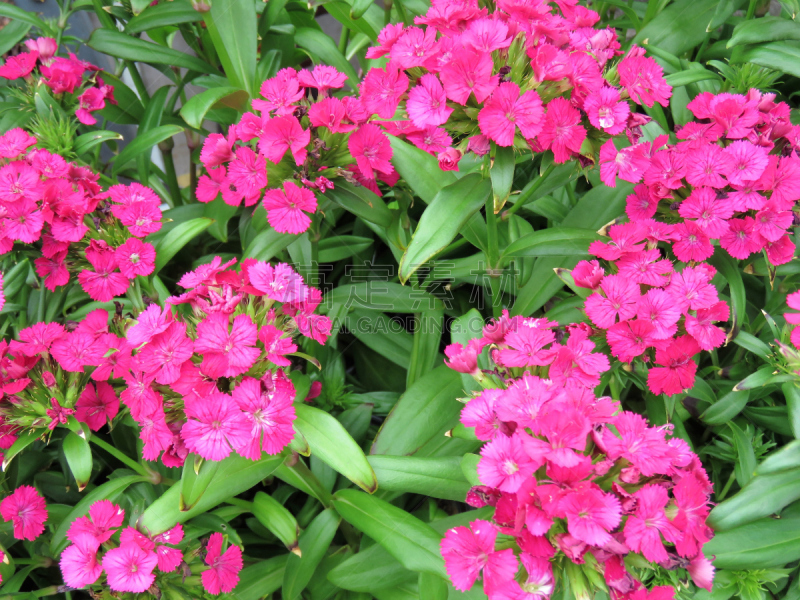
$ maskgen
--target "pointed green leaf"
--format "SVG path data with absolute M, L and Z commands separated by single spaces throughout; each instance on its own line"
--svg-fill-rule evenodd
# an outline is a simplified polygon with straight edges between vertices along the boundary
M 306 405 L 295 405 L 296 415 L 295 427 L 306 439 L 311 449 L 312 454 L 349 479 L 354 483 L 369 493 L 375 492 L 378 484 L 375 475 L 362 450 L 347 432 L 338 420 L 329 414 L 319 409 Z
M 290 552 L 294 551 L 298 546 L 299 529 L 295 517 L 282 504 L 266 493 L 258 491 L 253 500 L 253 514 L 260 523 L 281 540 Z
M 430 203 L 443 188 L 454 183 L 457 179 L 452 171 L 443 171 L 439 168 L 437 159 L 428 153 L 407 142 L 390 135 L 389 137 L 393 152 L 392 163 L 400 175 L 424 202 Z
M 162 3 L 148 7 L 128 22 L 125 29 L 126 33 L 140 33 L 157 27 L 174 26 L 184 23 L 196 22 L 202 20 L 202 14 L 193 8 L 190 0 L 171 0 L 170 2 Z
M 91 476 L 92 468 L 92 453 L 87 439 L 71 431 L 65 437 L 63 441 L 63 449 L 65 457 L 78 486 L 79 492 L 84 490 Z
M 254 0 L 214 0 L 211 4 L 211 11 L 204 14 L 203 18 L 227 77 L 234 86 L 247 90 L 251 98 L 255 97 L 257 92 L 255 78 L 258 42 L 256 10 Z
M 189 454 L 185 460 L 181 479 L 180 510 L 184 512 L 193 508 L 202 496 L 216 475 L 219 465 L 219 461 L 204 461 L 194 454 Z
M 432 497 L 463 502 L 470 487 L 461 470 L 461 459 L 457 457 L 435 458 L 420 458 L 404 456 L 393 456 L 371 455 L 368 459 L 377 476 L 379 488 L 384 490 L 420 494 Z
M 196 129 L 201 128 L 206 115 L 211 108 L 223 99 L 237 93 L 242 91 L 239 88 L 226 86 L 209 89 L 193 96 L 181 107 L 180 112 L 181 117 L 185 120 L 188 125 Z
M 128 162 L 145 153 L 150 151 L 152 147 L 182 132 L 184 128 L 174 125 L 162 125 L 140 134 L 128 143 L 128 145 L 116 156 L 112 169 L 112 173 L 116 173 L 126 166 Z
M 169 65 L 208 74 L 219 73 L 216 69 L 207 63 L 191 55 L 128 35 L 111 29 L 94 29 L 87 43 L 92 48 L 99 52 L 123 59 L 146 63 Z
M 213 221 L 207 218 L 196 218 L 182 223 L 168 232 L 156 245 L 156 257 L 154 274 L 158 274 L 160 271 L 175 255 L 181 249 L 198 235 L 204 231 L 211 225 Z
M 124 138 L 120 133 L 108 130 L 100 130 L 83 134 L 75 138 L 73 146 L 76 154 L 80 156 L 87 153 L 96 146 L 110 140 L 121 140 Z

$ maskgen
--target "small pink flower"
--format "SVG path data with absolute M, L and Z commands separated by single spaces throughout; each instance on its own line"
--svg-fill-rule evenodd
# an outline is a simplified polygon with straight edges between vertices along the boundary
M 189 420 L 182 426 L 181 435 L 188 449 L 207 460 L 219 461 L 227 457 L 231 451 L 231 447 L 242 447 L 250 438 L 251 428 L 246 418 L 229 395 L 218 392 L 196 399 L 184 407 Z
M 153 246 L 136 238 L 130 238 L 115 250 L 115 257 L 120 270 L 125 277 L 129 279 L 133 279 L 138 276 L 146 276 L 152 273 L 155 267 L 156 250 Z
M 239 582 L 239 573 L 243 567 L 242 554 L 241 550 L 238 546 L 232 545 L 222 554 L 223 537 L 221 533 L 216 532 L 211 534 L 206 549 L 205 563 L 209 565 L 209 569 L 203 572 L 201 576 L 203 586 L 207 592 L 214 595 L 231 592 Z
M 290 151 L 298 167 L 303 164 L 307 155 L 306 147 L 310 140 L 310 130 L 304 130 L 297 118 L 293 116 L 275 117 L 266 123 L 258 145 L 259 152 L 272 162 L 278 164 L 286 152 Z
M 119 506 L 114 504 L 108 500 L 100 500 L 91 505 L 88 516 L 82 516 L 73 521 L 68 530 L 66 536 L 71 541 L 77 544 L 81 536 L 88 535 L 95 539 L 100 545 L 110 539 L 118 528 L 122 525 L 124 518 L 124 510 Z
M 447 98 L 439 79 L 434 75 L 429 73 L 420 78 L 417 85 L 410 91 L 406 105 L 406 109 L 411 120 L 417 127 L 437 126 L 446 122 L 453 110 L 446 105 Z
M 107 551 L 102 560 L 102 564 L 107 576 L 107 581 L 111 590 L 122 592 L 142 593 L 148 590 L 155 580 L 155 576 L 153 572 L 157 565 L 158 559 L 155 552 L 143 550 L 138 544 L 129 543 Z
M 495 543 L 499 530 L 494 524 L 483 520 L 474 520 L 469 527 L 458 527 L 448 530 L 441 542 L 441 551 L 445 561 L 445 567 L 455 589 L 464 592 L 471 588 L 482 571 L 484 576 L 484 586 L 491 588 L 512 579 L 519 568 L 512 549 L 495 551 Z
M 102 566 L 97 559 L 97 554 L 100 544 L 95 537 L 87 534 L 82 534 L 75 537 L 72 544 L 63 551 L 60 560 L 60 567 L 64 581 L 69 587 L 79 589 L 95 583 L 102 573 Z
M 580 112 L 571 106 L 568 100 L 560 97 L 551 101 L 547 106 L 547 111 L 541 132 L 537 139 L 545 149 L 552 149 L 556 163 L 565 163 L 575 153 L 579 151 L 586 136 L 586 131 L 580 124 Z
M 203 357 L 200 369 L 206 375 L 213 378 L 232 377 L 243 374 L 255 363 L 261 352 L 255 347 L 257 336 L 257 329 L 248 315 L 244 314 L 237 315 L 233 321 L 229 332 L 229 318 L 227 314 L 213 313 L 197 325 L 197 338 L 194 343 L 194 351 Z
M 263 205 L 267 212 L 267 217 L 270 224 L 277 232 L 284 233 L 299 234 L 305 232 L 311 224 L 311 219 L 306 213 L 315 213 L 317 206 L 316 198 L 313 192 L 290 181 L 285 181 L 282 189 L 270 189 L 264 194 Z
M 363 125 L 351 135 L 348 141 L 348 147 L 364 177 L 368 179 L 376 179 L 375 171 L 386 175 L 390 175 L 395 171 L 390 162 L 392 155 L 392 149 L 388 139 L 378 126 L 371 123 Z
M 111 385 L 105 382 L 97 382 L 96 386 L 89 383 L 79 397 L 76 403 L 76 420 L 87 424 L 92 431 L 98 431 L 102 426 L 112 421 L 119 411 L 119 400 Z
M 260 459 L 263 450 L 272 456 L 278 453 L 294 438 L 293 424 L 295 417 L 293 403 L 295 394 L 291 384 L 279 380 L 272 389 L 267 389 L 260 380 L 247 377 L 233 390 L 232 397 L 238 407 L 249 421 L 250 433 L 236 449 L 239 454 L 252 460 Z
M 44 499 L 33 487 L 25 485 L 19 487 L 10 495 L 3 499 L 0 505 L 0 514 L 5 522 L 13 521 L 13 538 L 32 541 L 44 532 L 44 524 L 47 519 L 48 513 Z
M 497 87 L 478 114 L 478 121 L 481 132 L 501 146 L 507 147 L 512 145 L 517 127 L 525 139 L 534 139 L 542 129 L 544 113 L 541 100 L 535 91 L 530 90 L 520 94 L 520 88 L 514 82 L 504 82 Z

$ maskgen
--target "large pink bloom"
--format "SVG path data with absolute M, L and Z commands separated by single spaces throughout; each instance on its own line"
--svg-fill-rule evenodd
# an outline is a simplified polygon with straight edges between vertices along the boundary
M 215 532 L 210 537 L 206 548 L 207 552 L 205 562 L 210 568 L 202 573 L 201 577 L 203 586 L 208 593 L 216 595 L 231 592 L 239 582 L 239 574 L 243 565 L 241 548 L 232 544 L 223 554 L 222 549 L 223 537 L 221 533 Z
M 579 151 L 586 136 L 586 131 L 580 124 L 580 113 L 577 109 L 573 108 L 568 100 L 560 97 L 551 101 L 548 105 L 544 125 L 538 138 L 543 147 L 553 151 L 556 163 L 565 163 L 575 153 Z
M 668 559 L 668 554 L 663 544 L 661 536 L 674 543 L 682 537 L 679 531 L 668 519 L 665 512 L 665 508 L 669 501 L 669 494 L 665 488 L 655 484 L 651 484 L 644 487 L 634 494 L 637 502 L 635 513 L 627 518 L 624 529 L 625 542 L 632 551 L 642 553 L 648 561 L 661 562 Z
M 231 451 L 231 447 L 242 447 L 248 442 L 251 434 L 251 426 L 247 419 L 229 395 L 219 392 L 198 398 L 185 406 L 188 421 L 182 426 L 181 435 L 188 449 L 207 460 L 219 461 L 227 457 Z
M 38 494 L 37 490 L 31 486 L 24 485 L 17 488 L 11 495 L 4 498 L 0 505 L 0 514 L 5 522 L 13 521 L 13 534 L 16 539 L 22 539 L 32 541 L 44 532 L 44 524 L 47 518 L 48 514 L 44 498 Z
M 259 152 L 272 162 L 276 163 L 280 162 L 286 152 L 290 151 L 297 165 L 302 165 L 307 155 L 306 147 L 310 140 L 310 130 L 304 130 L 295 116 L 285 116 L 272 119 L 266 123 L 258 144 Z
M 569 533 L 576 538 L 590 545 L 603 546 L 611 540 L 609 532 L 619 524 L 621 517 L 621 505 L 615 496 L 605 493 L 597 487 L 592 485 L 585 485 L 581 489 L 570 492 L 561 500 L 559 507 L 566 515 Z
M 277 382 L 273 389 L 267 390 L 260 380 L 247 377 L 233 390 L 232 397 L 236 404 L 248 420 L 251 434 L 244 439 L 244 443 L 236 448 L 237 452 L 246 458 L 256 460 L 260 458 L 263 450 L 272 456 L 278 453 L 294 438 L 294 430 L 292 424 L 295 418 L 295 413 L 293 405 L 294 393 L 290 383 Z
M 159 562 L 155 552 L 145 550 L 135 543 L 129 543 L 107 551 L 102 560 L 102 564 L 107 576 L 108 585 L 113 591 L 140 593 L 147 591 L 155 580 L 154 570 Z
M 471 523 L 469 528 L 463 526 L 448 530 L 441 542 L 441 551 L 445 561 L 445 568 L 456 589 L 463 592 L 471 589 L 482 570 L 484 575 L 484 586 L 491 588 L 513 578 L 518 568 L 517 560 L 512 549 L 495 551 L 495 540 L 500 530 L 492 523 L 482 520 L 476 520 Z
M 311 223 L 311 219 L 305 212 L 313 214 L 317 208 L 317 201 L 313 192 L 290 181 L 285 181 L 282 189 L 271 189 L 266 192 L 263 199 L 263 205 L 267 213 L 267 217 L 270 224 L 277 232 L 284 233 L 299 234 L 305 232 Z
M 91 505 L 88 516 L 81 516 L 72 522 L 65 536 L 76 545 L 81 537 L 87 535 L 93 537 L 100 545 L 112 537 L 116 530 L 121 526 L 124 519 L 124 512 L 122 508 L 108 500 L 100 500 Z
M 74 543 L 64 550 L 60 559 L 60 567 L 64 581 L 69 587 L 79 589 L 96 582 L 102 573 L 102 567 L 97 558 L 97 554 L 100 544 L 95 537 L 87 534 L 81 534 L 74 539 Z
M 507 147 L 513 145 L 516 128 L 518 128 L 524 138 L 531 139 L 537 136 L 542 129 L 544 113 L 541 100 L 535 91 L 529 90 L 520 95 L 520 88 L 514 82 L 504 82 L 497 87 L 478 115 L 478 122 L 482 133 L 501 146 Z
M 256 346 L 257 336 L 257 329 L 248 315 L 240 314 L 234 318 L 229 331 L 229 315 L 221 313 L 212 313 L 197 325 L 197 338 L 194 343 L 194 350 L 203 357 L 200 367 L 202 373 L 212 378 L 233 377 L 245 373 L 258 358 L 261 352 Z
M 446 122 L 453 110 L 446 105 L 447 98 L 442 85 L 436 75 L 426 74 L 419 79 L 418 85 L 411 90 L 405 107 L 411 120 L 417 127 L 437 126 Z
M 390 161 L 392 154 L 392 150 L 389 140 L 377 125 L 370 123 L 363 125 L 351 135 L 348 141 L 348 147 L 363 176 L 368 179 L 376 179 L 375 170 L 385 175 L 390 175 L 395 171 Z
M 105 382 L 97 382 L 96 387 L 89 382 L 75 404 L 77 420 L 87 424 L 92 431 L 97 431 L 116 416 L 119 410 L 119 400 L 111 385 Z

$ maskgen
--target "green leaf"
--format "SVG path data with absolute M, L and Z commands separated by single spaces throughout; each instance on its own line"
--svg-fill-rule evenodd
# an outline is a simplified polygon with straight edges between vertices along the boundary
M 409 245 L 399 265 L 399 275 L 401 282 L 406 282 L 416 271 L 450 244 L 470 218 L 483 207 L 491 191 L 491 183 L 477 174 L 469 174 L 440 190 L 423 213 Z
M 2 470 L 7 471 L 9 465 L 14 457 L 34 442 L 39 439 L 39 433 L 32 431 L 21 435 L 17 438 L 9 449 L 5 451 L 2 461 Z
M 253 502 L 253 514 L 260 523 L 281 540 L 290 552 L 294 552 L 298 545 L 299 529 L 295 517 L 282 504 L 266 493 L 259 491 L 255 496 Z
M 777 519 L 765 518 L 734 529 L 716 532 L 714 538 L 703 547 L 703 552 L 708 556 L 715 556 L 714 565 L 719 569 L 748 570 L 781 567 L 800 558 L 800 515 Z
M 200 129 L 208 111 L 222 99 L 242 91 L 238 88 L 226 86 L 208 89 L 190 98 L 180 109 L 180 114 L 189 126 L 196 129 Z
M 800 389 L 792 383 L 784 383 L 782 389 L 786 402 L 792 431 L 795 438 L 800 439 Z
M 12 20 L 4 26 L 0 35 L 0 55 L 4 56 L 27 36 L 32 26 L 24 21 Z M 5 113 L 8 115 L 13 113 Z M 15 113 L 18 115 L 23 113 Z
M 745 379 L 737 383 L 733 388 L 735 391 L 748 390 L 763 386 L 769 382 L 774 377 L 774 368 L 770 366 L 766 366 L 759 369 L 745 378 Z
M 712 80 L 720 81 L 721 79 L 719 75 L 711 71 L 702 68 L 700 69 L 690 69 L 682 71 L 666 76 L 665 79 L 670 86 L 675 87 L 684 86 L 701 81 Z
M 27 23 L 34 27 L 36 27 L 44 33 L 49 32 L 51 29 L 42 19 L 38 17 L 32 12 L 18 7 L 10 3 L 3 3 L 0 7 L 0 16 Z
M 720 273 L 727 280 L 732 303 L 732 333 L 740 328 L 746 316 L 746 294 L 738 262 L 720 248 L 715 253 L 709 261 Z
M 733 422 L 727 423 L 733 432 L 733 443 L 737 456 L 737 460 L 735 466 L 735 476 L 738 484 L 743 487 L 752 479 L 756 469 L 757 463 L 751 439 Z
M 191 55 L 109 29 L 94 29 L 87 43 L 92 48 L 100 52 L 119 58 L 139 62 L 180 67 L 193 71 L 210 74 L 218 72 L 215 68 L 203 61 Z
M 404 369 L 409 369 L 410 356 L 413 351 L 414 339 L 404 328 L 381 312 L 359 309 L 354 309 L 346 317 L 345 324 L 348 330 L 370 349 L 396 364 Z
M 183 512 L 190 510 L 194 507 L 205 492 L 216 475 L 220 463 L 217 461 L 204 461 L 198 455 L 191 454 L 186 457 L 180 482 L 181 486 L 180 501 L 180 510 Z
M 795 440 L 775 451 L 769 454 L 756 470 L 756 475 L 765 475 L 800 468 L 800 440 Z
M 434 310 L 443 308 L 442 300 L 426 292 L 391 282 L 370 280 L 365 282 L 344 285 L 335 288 L 326 294 L 325 301 L 328 305 L 340 303 L 349 308 L 357 307 L 367 310 L 375 310 L 387 312 L 413 313 L 425 310 Z
M 373 3 L 373 0 L 352 0 L 352 7 L 350 15 L 352 19 L 360 19 Z
M 703 421 L 710 425 L 718 425 L 726 423 L 735 417 L 746 407 L 750 393 L 746 390 L 741 391 L 731 391 L 709 407 L 700 417 Z
M 741 21 L 735 28 L 726 45 L 727 48 L 732 48 L 740 45 L 783 40 L 800 40 L 800 24 L 795 21 L 775 16 L 767 15 L 761 18 Z
M 515 167 L 514 147 L 497 147 L 490 171 L 491 183 L 492 187 L 494 212 L 498 213 L 506 202 L 510 194 L 513 183 Z
M 268 261 L 294 241 L 297 237 L 291 234 L 280 233 L 271 228 L 258 233 L 245 250 L 242 258 L 253 258 L 260 261 Z
M 706 28 L 706 32 L 712 32 L 724 24 L 743 3 L 743 0 L 721 0 L 717 5 L 715 12 Z
M 279 556 L 267 559 L 260 559 L 253 564 L 244 568 L 239 574 L 239 582 L 230 595 L 234 600 L 260 600 L 278 590 L 282 585 L 285 568 L 289 554 Z
M 314 29 L 309 27 L 299 27 L 295 32 L 294 38 L 297 45 L 307 50 L 323 64 L 334 66 L 341 72 L 348 76 L 350 85 L 354 90 L 358 83 L 358 77 L 348 60 L 343 56 L 330 36 L 318 29 Z
M 437 435 L 442 436 L 457 423 L 462 406 L 456 399 L 462 394 L 462 384 L 460 374 L 443 365 L 436 368 L 418 380 L 406 390 L 382 425 L 370 450 L 370 454 L 401 456 L 412 454 Z
M 776 513 L 796 500 L 800 499 L 800 468 L 779 472 L 778 473 L 756 476 L 735 495 L 719 504 L 711 511 L 708 522 L 716 531 L 725 531 Z
M 219 462 L 217 473 L 198 502 L 188 511 L 180 511 L 181 482 L 177 482 L 160 497 L 146 508 L 139 521 L 140 530 L 154 535 L 168 530 L 178 523 L 182 523 L 198 515 L 203 514 L 228 499 L 248 490 L 267 477 L 284 461 L 286 456 L 282 455 L 266 456 L 257 461 L 246 459 L 238 455 L 232 455 Z
M 392 222 L 393 216 L 392 212 L 381 198 L 363 186 L 356 187 L 346 182 L 337 182 L 335 189 L 327 191 L 324 195 L 316 194 L 319 200 L 329 199 L 354 215 L 384 228 L 388 228 Z
M 378 543 L 404 566 L 412 571 L 432 573 L 441 577 L 447 577 L 439 547 L 441 536 L 427 524 L 403 510 L 375 497 L 353 490 L 341 490 L 334 495 L 334 508 L 348 522 Z
M 188 243 L 197 236 L 208 228 L 212 223 L 211 219 L 201 217 L 189 220 L 181 223 L 167 233 L 156 245 L 156 257 L 154 274 L 158 274 L 169 261 Z
M 416 316 L 413 337 L 413 344 L 408 369 L 406 387 L 410 387 L 414 382 L 434 368 L 440 356 L 439 349 L 444 323 L 444 310 L 422 312 Z
M 420 494 L 431 497 L 463 502 L 471 486 L 464 477 L 460 465 L 461 459 L 457 457 L 435 458 L 420 458 L 404 456 L 393 456 L 371 455 L 368 459 L 377 477 L 379 488 L 383 490 Z
M 800 78 L 800 49 L 783 42 L 772 42 L 766 44 L 737 48 L 731 58 L 731 63 L 750 63 L 770 69 L 780 71 Z
M 231 206 L 224 202 L 223 197 L 219 196 L 211 202 L 205 204 L 203 215 L 212 221 L 208 231 L 216 239 L 223 243 L 228 242 L 228 224 L 231 218 L 235 216 L 238 211 L 239 207 L 235 206 Z
M 137 135 L 116 157 L 112 169 L 114 175 L 127 165 L 127 163 L 142 154 L 150 151 L 152 147 L 182 132 L 183 128 L 176 125 L 163 125 Z
M 76 154 L 80 156 L 87 153 L 96 146 L 110 140 L 121 140 L 124 138 L 120 133 L 108 130 L 96 130 L 76 137 L 73 144 L 73 148 Z
M 423 572 L 419 574 L 419 600 L 447 600 L 449 592 L 448 584 L 448 580 L 430 573 Z
M 502 253 L 502 258 L 509 258 L 515 256 L 583 256 L 588 254 L 588 247 L 591 242 L 597 240 L 600 236 L 594 231 L 586 229 L 566 228 L 557 227 L 540 230 L 523 236 L 508 246 Z
M 165 26 L 174 26 L 185 23 L 196 22 L 202 20 L 202 14 L 194 9 L 189 0 L 174 0 L 148 7 L 128 22 L 125 29 L 126 33 L 138 33 Z
M 340 520 L 339 515 L 332 509 L 327 509 L 317 515 L 300 537 L 299 542 L 300 556 L 294 554 L 290 555 L 285 568 L 282 591 L 282 600 L 296 600 L 308 584 L 331 543 L 338 528 Z
M 768 345 L 748 332 L 740 330 L 733 339 L 733 342 L 737 345 L 757 355 L 767 361 L 771 353 L 771 351 Z
M 247 91 L 251 98 L 255 97 L 257 92 L 255 79 L 258 44 L 257 22 L 254 0 L 214 0 L 211 4 L 211 11 L 204 13 L 203 18 L 225 73 L 233 85 Z
M 83 491 L 88 483 L 92 472 L 92 451 L 86 438 L 71 431 L 65 437 L 62 444 L 65 457 L 72 473 L 75 478 L 79 492 Z
M 390 588 L 409 580 L 415 579 L 414 574 L 405 568 L 379 544 L 373 544 L 351 557 L 335 568 L 328 575 L 328 579 L 336 585 L 344 589 L 362 592 L 370 592 L 374 590 Z M 459 526 L 463 526 L 476 519 L 486 519 L 490 517 L 494 509 L 490 507 L 485 507 L 481 509 L 468 511 L 433 521 L 429 524 L 435 532 L 442 536 L 448 529 Z
M 300 404 L 295 406 L 296 414 L 295 427 L 307 441 L 311 449 L 312 454 L 349 479 L 354 483 L 369 493 L 375 493 L 378 484 L 375 475 L 362 450 L 347 432 L 338 420 L 329 414 L 319 409 L 309 406 Z
M 92 490 L 79 502 L 63 520 L 54 533 L 50 543 L 51 556 L 58 556 L 67 544 L 66 533 L 74 520 L 87 514 L 91 505 L 98 501 L 106 499 L 113 501 L 131 485 L 146 480 L 142 476 L 136 475 L 112 479 Z
M 671 4 L 641 29 L 633 39 L 633 43 L 641 45 L 646 41 L 648 46 L 654 46 L 675 55 L 681 55 L 701 43 L 707 34 L 706 27 L 712 18 L 719 18 L 725 15 L 716 15 L 718 0 L 677 0 Z
M 374 239 L 359 236 L 343 235 L 338 235 L 321 239 L 318 244 L 318 254 L 319 262 L 323 263 L 336 262 L 358 254 L 370 248 L 374 243 Z
M 413 145 L 393 136 L 388 135 L 393 151 L 392 164 L 401 176 L 418 196 L 426 203 L 431 203 L 438 193 L 445 187 L 455 182 L 458 178 L 450 171 L 443 171 L 439 168 L 437 159 L 428 153 Z
M 299 460 L 290 467 L 285 463 L 279 466 L 275 471 L 275 476 L 295 488 L 317 499 L 326 508 L 330 506 L 332 501 L 330 492 L 326 489 L 315 475 L 309 469 L 302 460 Z

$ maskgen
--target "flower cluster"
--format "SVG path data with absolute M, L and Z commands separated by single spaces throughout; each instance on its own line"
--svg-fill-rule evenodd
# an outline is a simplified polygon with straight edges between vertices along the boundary
M 608 263 L 609 272 L 596 260 L 580 262 L 571 273 L 576 286 L 594 290 L 585 300 L 584 310 L 593 324 L 604 332 L 612 355 L 624 362 L 630 363 L 639 357 L 649 364 L 653 357 L 657 366 L 651 367 L 648 373 L 648 386 L 653 393 L 678 394 L 693 386 L 697 367 L 692 358 L 702 350 L 710 351 L 726 343 L 726 332 L 715 323 L 728 321 L 730 312 L 728 305 L 719 299 L 716 287 L 711 282 L 717 270 L 707 263 L 698 263 L 678 270 L 672 260 L 664 257 L 657 244 L 668 239 L 669 225 L 653 221 L 649 224 L 634 222 L 611 226 L 609 230 L 610 242 L 595 241 L 588 250 Z
M 669 427 L 649 427 L 641 415 L 623 410 L 610 398 L 596 398 L 593 392 L 598 373 L 609 367 L 604 355 L 595 353 L 582 325 L 569 326 L 567 344 L 557 345 L 551 325 L 547 320 L 506 316 L 484 328 L 483 336 L 464 347 L 449 348 L 450 366 L 473 375 L 485 389 L 466 403 L 461 416 L 462 425 L 473 428 L 478 439 L 486 441 L 476 470 L 482 485 L 472 488 L 466 501 L 475 507 L 494 506 L 493 521 L 476 520 L 469 526 L 448 530 L 441 544 L 447 570 L 457 590 L 468 590 L 482 573 L 484 590 L 491 600 L 547 599 L 565 577 L 577 597 L 590 597 L 605 584 L 613 599 L 672 598 L 673 588 L 658 588 L 649 594 L 631 570 L 643 560 L 666 569 L 685 568 L 697 585 L 710 590 L 714 569 L 701 550 L 712 534 L 706 522 L 711 485 L 697 457 L 682 438 L 668 438 Z M 482 360 L 480 354 L 487 345 L 495 369 L 481 370 L 469 356 Z
M 190 451 L 207 460 L 221 461 L 232 452 L 256 461 L 263 453 L 277 454 L 294 438 L 294 387 L 282 367 L 290 366 L 289 356 L 298 350 L 291 337 L 295 332 L 324 344 L 332 326 L 328 317 L 313 314 L 321 301 L 321 292 L 304 284 L 302 278 L 290 266 L 245 260 L 238 272 L 230 268 L 234 261 L 224 264 L 219 258 L 185 275 L 179 282 L 187 293 L 168 299 L 166 309 L 153 304 L 138 317 L 138 322 L 129 329 L 116 366 L 125 363 L 125 388 L 120 397 L 140 426 L 145 460 L 156 460 L 163 450 L 162 461 L 168 466 L 180 466 Z
M 611 59 L 622 53 L 614 29 L 596 29 L 600 15 L 570 0 L 557 1 L 558 12 L 547 2 L 497 1 L 495 11 L 479 7 L 478 1 L 435 0 L 426 15 L 414 19 L 417 26 L 388 25 L 378 37 L 379 45 L 368 50 L 368 58 L 389 57 L 385 68 L 371 68 L 360 87 L 362 104 L 368 111 L 390 121 L 379 122 L 387 132 L 405 139 L 439 158 L 441 169 L 457 170 L 459 160 L 468 150 L 482 156 L 490 151 L 490 142 L 503 147 L 529 148 L 535 152 L 551 149 L 558 164 L 577 157 L 590 163 L 596 139 L 626 132 L 631 136 L 643 119 L 632 113 L 627 99 L 650 106 L 656 101 L 666 106 L 671 92 L 657 63 L 636 47 L 614 68 L 603 74 Z M 408 119 L 396 120 L 399 106 Z M 612 84 L 618 79 L 621 87 Z
M 775 102 L 775 95 L 752 90 L 745 95 L 723 93 L 715 95 L 704 91 L 687 105 L 696 119 L 677 130 L 677 144 L 669 144 L 666 135 L 618 150 L 611 139 L 600 150 L 601 178 L 606 185 L 616 186 L 616 177 L 637 184 L 628 200 L 626 212 L 629 219 L 652 227 L 654 217 L 670 225 L 657 228 L 664 239 L 671 241 L 674 254 L 681 262 L 703 262 L 713 255 L 715 241 L 735 259 L 744 259 L 763 251 L 771 265 L 781 265 L 791 260 L 796 250 L 789 231 L 793 224 L 793 208 L 800 197 L 800 159 L 797 154 L 800 137 L 800 127 L 791 125 L 789 105 Z
M 99 68 L 80 59 L 72 53 L 66 58 L 56 56 L 57 44 L 56 39 L 45 37 L 27 40 L 25 44 L 28 51 L 7 57 L 5 63 L 0 68 L 0 77 L 10 80 L 23 78 L 28 81 L 38 80 L 45 85 L 57 96 L 69 96 L 71 102 L 76 104 L 75 117 L 84 125 L 95 125 L 96 119 L 91 113 L 103 109 L 107 101 L 116 104 L 113 94 L 113 87 L 104 83 Z M 38 74 L 34 73 L 38 66 Z
M 290 366 L 290 356 L 299 350 L 291 337 L 297 333 L 324 344 L 330 332 L 330 319 L 313 313 L 321 301 L 320 291 L 306 286 L 289 265 L 244 260 L 239 273 L 217 259 L 185 275 L 179 282 L 188 292 L 168 299 L 166 309 L 154 304 L 142 312 L 134 323 L 101 309 L 92 310 L 82 322 L 66 327 L 57 323 L 37 323 L 21 331 L 18 340 L 0 342 L 0 448 L 8 449 L 22 430 L 39 430 L 45 435 L 59 425 L 77 426 L 76 420 L 95 432 L 115 418 L 123 404 L 140 427 L 145 460 L 161 460 L 169 467 L 181 466 L 190 451 L 208 460 L 222 460 L 233 451 L 255 461 L 264 453 L 277 454 L 294 438 L 294 387 L 282 367 Z
M 161 229 L 160 199 L 153 191 L 137 183 L 114 185 L 104 193 L 98 183 L 99 175 L 84 167 L 68 162 L 58 155 L 34 146 L 37 140 L 19 128 L 5 132 L 0 139 L 0 253 L 10 252 L 15 244 L 36 245 L 34 264 L 38 275 L 43 278 L 45 287 L 52 291 L 69 283 L 70 272 L 78 272 L 78 282 L 93 300 L 106 302 L 124 293 L 137 276 L 150 274 L 154 270 L 155 251 L 152 245 L 139 239 Z
M 190 589 L 193 581 L 188 581 L 186 573 L 202 571 L 200 580 L 207 593 L 214 595 L 231 592 L 238 582 L 242 561 L 241 548 L 232 544 L 222 553 L 224 539 L 222 533 L 212 533 L 205 548 L 205 559 L 201 561 L 202 548 L 196 541 L 184 540 L 184 531 L 179 523 L 166 532 L 153 536 L 146 535 L 131 526 L 121 529 L 125 518 L 124 510 L 108 500 L 101 500 L 91 505 L 88 515 L 80 517 L 71 523 L 66 536 L 71 543 L 61 554 L 60 565 L 64 581 L 69 588 L 80 589 L 95 586 L 101 590 L 104 586 L 101 577 L 105 572 L 105 585 L 113 592 L 145 593 L 151 590 Z

